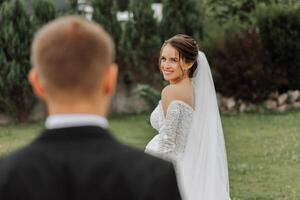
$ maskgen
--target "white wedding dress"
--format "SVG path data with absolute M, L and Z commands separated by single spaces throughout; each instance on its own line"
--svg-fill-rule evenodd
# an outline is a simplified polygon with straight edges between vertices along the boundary
M 187 135 L 189 131 L 191 124 L 193 113 L 193 108 L 185 102 L 178 100 L 174 100 L 169 105 L 165 116 L 160 100 L 157 106 L 152 113 L 150 117 L 150 121 L 153 128 L 157 130 L 158 134 L 150 141 L 146 147 L 145 152 L 165 159 L 176 163 L 176 159 L 180 159 L 184 151 L 187 140 Z
M 208 62 L 204 53 L 199 51 L 197 60 L 198 66 L 192 77 L 194 92 L 194 109 L 185 102 L 177 100 L 172 101 L 168 107 L 165 115 L 160 101 L 151 115 L 150 119 L 152 127 L 158 131 L 158 134 L 150 141 L 146 147 L 145 152 L 153 155 L 173 162 L 176 172 L 179 187 L 182 196 L 184 200 L 230 200 L 229 187 L 229 182 L 226 151 L 222 125 L 217 102 L 215 89 L 211 72 Z

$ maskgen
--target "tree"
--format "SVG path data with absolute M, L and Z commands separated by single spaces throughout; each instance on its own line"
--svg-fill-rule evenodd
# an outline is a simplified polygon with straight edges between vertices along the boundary
M 202 4 L 205 9 L 205 16 L 209 16 L 215 21 L 216 21 L 220 24 L 226 23 L 229 20 L 233 18 L 237 19 L 246 26 L 255 26 L 256 22 L 255 10 L 261 6 L 266 6 L 268 7 L 272 5 L 279 5 L 283 6 L 286 5 L 290 5 L 293 7 L 299 7 L 300 3 L 299 0 L 225 0 L 227 1 L 221 0 L 202 0 Z
M 179 0 L 163 0 L 163 16 L 160 27 L 162 39 L 165 40 L 177 34 L 181 33 L 189 35 L 193 37 L 198 41 L 203 37 L 203 28 L 202 17 L 199 6 L 195 0 L 187 0 L 183 1 Z
M 128 8 L 128 6 L 129 0 L 117 0 L 118 7 L 119 7 L 121 11 L 127 10 Z
M 157 65 L 160 46 L 160 41 L 158 29 L 158 24 L 154 16 L 154 12 L 151 7 L 151 1 L 130 0 L 129 11 L 132 15 L 126 25 L 122 39 L 122 53 L 126 70 L 125 79 L 132 81 L 148 83 L 153 83 L 155 79 L 158 69 Z
M 48 0 L 35 0 L 33 3 L 33 21 L 37 28 L 41 26 L 51 20 L 55 18 L 57 15 L 56 9 L 53 3 Z
M 27 80 L 27 75 L 30 68 L 29 53 L 30 55 L 30 46 L 33 34 L 33 26 L 30 20 L 30 16 L 26 12 L 22 3 L 18 0 L 11 0 L 13 1 L 8 1 L 2 4 L 0 11 L 0 47 L 1 45 L 0 54 L 0 104 L 3 111 L 15 117 L 17 121 L 22 121 L 26 120 L 33 105 L 35 99 Z
M 115 0 L 100 0 L 102 1 L 97 0 L 93 0 L 92 2 L 93 10 L 94 8 L 93 15 L 93 20 L 100 24 L 104 27 L 104 29 L 110 33 L 114 40 L 116 48 L 117 64 L 119 61 L 119 48 L 120 40 L 122 32 L 120 24 L 117 19 L 117 14 L 118 8 Z
M 1 4 L 5 2 L 6 1 L 8 0 L 0 0 L 0 7 L 1 5 Z
M 84 10 L 82 10 L 80 9 L 80 5 L 78 0 L 67 0 L 67 3 L 68 5 L 66 9 L 62 10 L 62 13 L 60 14 L 64 15 L 68 14 L 83 15 L 85 14 Z M 86 1 L 82 1 L 80 2 L 84 2 Z
M 68 0 L 69 5 L 69 9 L 71 13 L 76 13 L 74 14 L 78 13 L 78 0 Z

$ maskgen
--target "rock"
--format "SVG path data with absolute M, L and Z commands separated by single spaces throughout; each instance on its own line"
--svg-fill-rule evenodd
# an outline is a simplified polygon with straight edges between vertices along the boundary
M 221 105 L 224 106 L 226 104 L 228 97 L 224 96 L 221 95 L 220 98 Z
M 288 91 L 288 99 L 290 103 L 292 103 L 296 102 L 299 98 L 300 96 L 300 92 L 297 90 L 293 91 Z
M 245 103 L 241 103 L 239 107 L 239 112 L 245 112 L 247 109 L 247 105 Z
M 292 107 L 296 109 L 300 109 L 300 102 L 294 102 L 292 105 Z
M 274 91 L 276 92 L 272 92 L 269 96 L 268 99 L 270 99 L 277 100 L 279 96 L 279 95 L 278 91 Z
M 268 109 L 276 109 L 277 107 L 277 102 L 274 100 L 266 100 L 264 103 L 265 107 Z
M 250 103 L 247 105 L 246 111 L 250 111 L 255 109 L 256 107 L 254 104 Z
M 281 105 L 276 109 L 276 110 L 280 112 L 283 112 L 287 110 L 288 106 L 285 104 Z
M 228 110 L 231 110 L 235 107 L 236 103 L 233 97 L 229 98 L 228 98 L 225 105 Z
M 110 107 L 110 114 L 117 113 L 139 113 L 144 112 L 149 110 L 149 107 L 147 103 L 138 95 L 136 91 L 138 86 L 136 86 L 131 88 L 125 87 L 127 86 L 123 84 L 119 84 L 117 88 Z
M 0 114 L 0 125 L 4 125 L 8 124 L 12 122 L 12 119 L 8 116 L 4 114 Z
M 221 112 L 226 113 L 230 113 L 234 107 L 235 107 L 236 103 L 233 97 L 231 97 L 221 96 L 220 101 L 221 103 L 219 107 L 220 107 Z
M 286 101 L 288 99 L 288 95 L 284 93 L 285 94 L 281 94 L 278 98 L 278 105 L 283 105 Z
M 225 110 L 227 109 L 226 106 L 228 99 L 228 97 L 224 96 L 220 96 L 220 107 L 222 107 L 224 111 Z
M 238 99 L 237 101 L 237 105 L 240 105 L 244 103 L 242 99 Z

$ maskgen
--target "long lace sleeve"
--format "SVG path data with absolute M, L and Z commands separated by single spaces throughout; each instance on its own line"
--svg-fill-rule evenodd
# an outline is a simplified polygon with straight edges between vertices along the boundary
M 177 136 L 178 130 L 177 132 L 178 126 L 178 121 L 180 118 L 181 109 L 180 108 L 180 104 L 172 103 L 168 107 L 164 123 L 163 124 L 160 128 L 159 131 L 158 154 L 159 154 L 164 158 L 168 160 L 173 160 L 176 156 L 176 151 L 175 153 Z
M 184 151 L 186 143 L 186 139 L 188 134 L 193 114 L 193 109 L 187 104 L 179 100 L 173 100 L 168 107 L 165 117 L 164 112 L 160 101 L 158 105 L 152 113 L 150 118 L 152 127 L 156 129 L 158 132 L 147 145 L 145 149 L 145 152 L 150 154 L 164 159 L 169 161 L 173 161 L 180 157 Z

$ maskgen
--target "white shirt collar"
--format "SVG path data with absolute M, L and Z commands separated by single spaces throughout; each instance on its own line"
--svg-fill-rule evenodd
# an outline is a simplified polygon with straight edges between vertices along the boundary
M 106 118 L 97 115 L 89 114 L 54 114 L 56 115 L 51 115 L 47 117 L 45 124 L 45 127 L 48 129 L 65 128 L 69 127 L 88 126 L 98 126 L 106 129 L 108 126 L 108 122 Z

